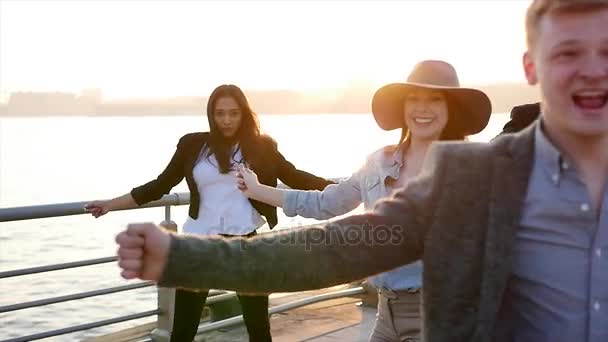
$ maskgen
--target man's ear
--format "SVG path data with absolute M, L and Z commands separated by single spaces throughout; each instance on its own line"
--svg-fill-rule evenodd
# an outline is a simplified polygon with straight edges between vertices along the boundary
M 538 83 L 538 79 L 535 65 L 531 54 L 529 50 L 528 49 L 523 55 L 522 61 L 525 75 L 528 83 L 530 85 L 535 85 Z

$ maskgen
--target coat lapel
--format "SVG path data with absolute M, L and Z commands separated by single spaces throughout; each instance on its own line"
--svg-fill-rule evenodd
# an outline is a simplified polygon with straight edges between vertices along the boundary
M 504 143 L 496 151 L 493 162 L 492 182 L 489 207 L 489 215 L 485 243 L 480 310 L 480 320 L 485 322 L 484 327 L 488 329 L 492 328 L 511 269 L 511 255 L 515 234 L 518 229 L 523 205 L 527 191 L 528 182 L 532 169 L 534 157 L 534 125 L 532 125 L 511 139 L 505 139 L 495 143 Z

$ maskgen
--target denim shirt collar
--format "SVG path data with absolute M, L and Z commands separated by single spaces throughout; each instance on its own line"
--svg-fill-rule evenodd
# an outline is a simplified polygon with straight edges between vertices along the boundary
M 404 162 L 403 157 L 403 153 L 408 144 L 406 141 L 396 146 L 396 147 L 392 153 L 387 151 L 388 157 L 384 158 L 384 162 L 382 166 L 382 179 L 386 184 L 389 177 L 395 180 L 399 180 L 400 171 L 402 167 Z

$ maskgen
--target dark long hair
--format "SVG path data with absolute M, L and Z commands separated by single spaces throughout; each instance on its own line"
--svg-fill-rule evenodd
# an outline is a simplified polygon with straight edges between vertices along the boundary
M 260 135 L 259 121 L 256 113 L 252 110 L 246 97 L 241 89 L 234 85 L 221 85 L 214 89 L 209 98 L 207 106 L 207 114 L 210 130 L 210 136 L 207 147 L 208 151 L 207 156 L 214 155 L 217 161 L 220 172 L 224 174 L 230 171 L 232 164 L 233 152 L 232 150 L 235 143 L 239 143 L 240 148 L 243 160 L 251 166 L 256 165 L 257 147 Z M 223 97 L 229 97 L 235 100 L 242 114 L 240 125 L 234 137 L 226 138 L 216 125 L 214 112 L 217 100 Z
M 465 129 L 462 124 L 462 120 L 459 120 L 454 117 L 461 111 L 461 107 L 457 100 L 450 94 L 446 92 L 443 92 L 447 103 L 447 110 L 448 118 L 447 122 L 440 135 L 439 140 L 465 140 L 466 136 Z M 404 126 L 401 132 L 401 136 L 399 141 L 399 145 L 405 142 L 410 136 L 410 132 L 408 128 L 406 128 L 404 123 Z

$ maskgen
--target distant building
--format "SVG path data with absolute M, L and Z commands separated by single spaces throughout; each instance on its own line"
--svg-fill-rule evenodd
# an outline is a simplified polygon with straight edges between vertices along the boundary
M 85 89 L 81 91 L 81 95 L 77 99 L 76 105 L 78 106 L 80 115 L 92 115 L 96 114 L 99 106 L 102 102 L 103 98 L 101 89 Z
M 93 103 L 98 104 L 102 102 L 103 100 L 102 90 L 97 88 L 93 88 L 89 89 L 83 89 L 79 98 L 84 101 Z
M 7 115 L 24 116 L 55 115 L 77 115 L 80 111 L 76 95 L 72 93 L 62 92 L 17 92 L 10 95 L 7 106 Z
M 101 89 L 84 89 L 79 96 L 75 94 L 67 92 L 16 92 L 10 94 L 4 115 L 17 116 L 36 116 L 57 115 L 61 116 L 72 115 L 95 115 L 98 107 L 101 103 L 103 98 Z

